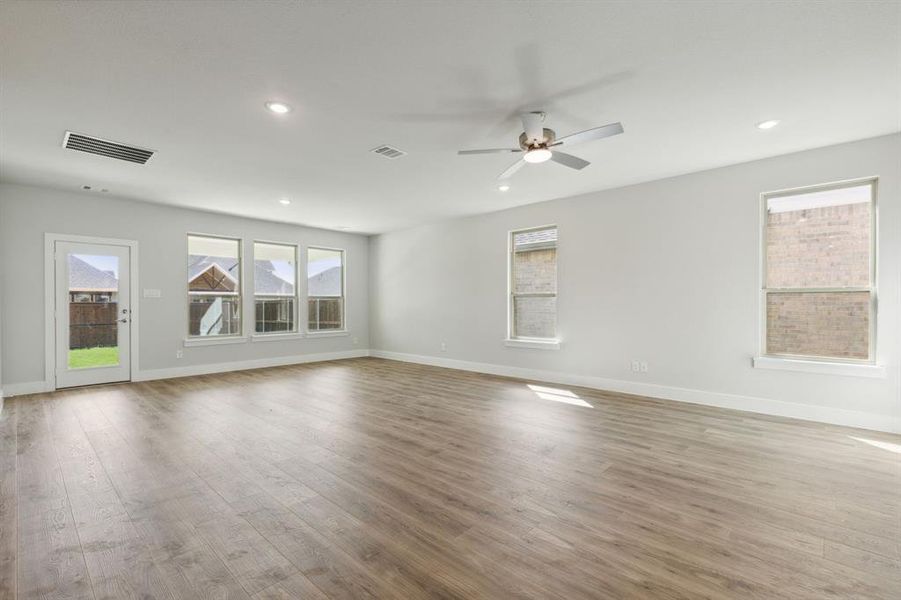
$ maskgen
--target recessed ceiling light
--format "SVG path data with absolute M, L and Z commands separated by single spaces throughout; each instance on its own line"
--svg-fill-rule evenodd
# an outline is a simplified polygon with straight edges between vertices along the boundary
M 506 184 L 501 184 L 498 186 L 498 190 L 502 192 L 505 192 L 509 190 L 510 189 L 510 185 Z
M 277 114 L 284 114 L 289 112 L 292 110 L 290 106 L 284 103 L 275 101 L 270 101 L 265 103 L 265 107 L 270 111 Z
M 280 199 L 279 202 L 284 205 L 288 205 L 292 202 L 288 199 Z
M 771 129 L 777 126 L 780 122 L 780 120 L 767 120 L 761 122 L 757 124 L 757 127 L 762 130 L 766 130 Z
M 523 156 L 523 160 L 530 163 L 540 163 L 549 160 L 552 156 L 552 152 L 545 148 L 538 148 L 529 151 Z
M 84 185 L 83 184 L 82 189 L 87 190 L 91 190 L 92 188 L 92 186 L 88 185 Z

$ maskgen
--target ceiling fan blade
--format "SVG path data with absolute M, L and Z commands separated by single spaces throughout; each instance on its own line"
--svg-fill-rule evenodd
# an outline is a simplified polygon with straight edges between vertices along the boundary
M 510 148 L 496 148 L 494 149 L 486 149 L 464 150 L 459 150 L 458 155 L 484 154 L 501 153 L 518 153 L 523 151 L 517 147 L 516 149 Z
M 576 133 L 560 138 L 555 142 L 554 146 L 566 144 L 571 145 L 604 138 L 620 134 L 624 132 L 621 123 L 617 122 Z
M 526 164 L 524 160 L 520 159 L 520 160 L 513 164 L 500 175 L 499 174 L 498 180 L 502 180 L 506 179 L 510 177 Z
M 544 113 L 540 112 L 529 112 L 521 115 L 525 134 L 528 140 L 533 141 L 540 141 L 544 139 L 543 128 Z
M 591 164 L 590 162 L 575 156 L 557 151 L 553 151 L 551 158 L 552 161 L 577 170 L 580 170 Z

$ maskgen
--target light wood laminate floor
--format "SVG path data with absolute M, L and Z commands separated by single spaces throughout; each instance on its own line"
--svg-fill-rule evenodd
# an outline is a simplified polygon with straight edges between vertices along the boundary
M 0 420 L 0 586 L 3 598 L 256 598 L 400 598 L 541 598 L 569 600 L 587 598 L 901 598 L 901 437 L 550 384 L 542 384 L 370 358 L 76 390 L 8 399 Z

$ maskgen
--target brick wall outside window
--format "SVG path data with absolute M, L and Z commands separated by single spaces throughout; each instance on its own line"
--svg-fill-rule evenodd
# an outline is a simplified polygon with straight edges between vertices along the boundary
M 870 278 L 871 224 L 871 203 L 856 203 L 767 214 L 766 283 L 767 288 L 803 288 L 868 287 Z M 766 351 L 771 354 L 785 354 L 840 358 L 868 359 L 869 345 L 870 293 L 866 292 L 826 292 L 822 293 L 770 292 L 767 296 Z
M 514 252 L 513 283 L 515 293 L 556 293 L 556 247 Z M 521 297 L 514 300 L 514 330 L 516 335 L 522 337 L 554 338 L 556 328 L 556 297 Z

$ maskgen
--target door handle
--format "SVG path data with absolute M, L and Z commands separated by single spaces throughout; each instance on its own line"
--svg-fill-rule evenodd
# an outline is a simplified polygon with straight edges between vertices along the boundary
M 121 318 L 123 319 L 119 319 L 118 322 L 123 323 L 128 323 L 129 321 L 129 319 L 127 318 Z

